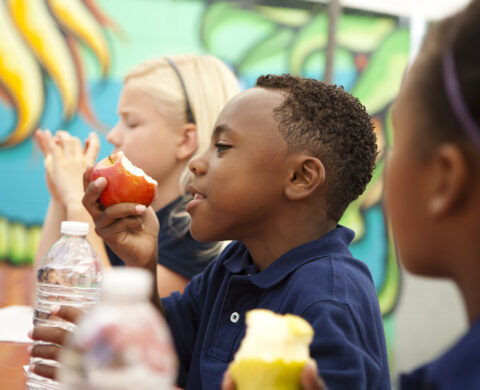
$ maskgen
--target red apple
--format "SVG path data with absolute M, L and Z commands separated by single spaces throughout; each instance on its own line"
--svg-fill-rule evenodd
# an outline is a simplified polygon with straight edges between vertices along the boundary
M 114 204 L 127 202 L 128 203 L 136 203 L 148 206 L 152 203 L 156 193 L 157 182 L 149 176 L 141 169 L 133 165 L 124 154 L 120 151 L 109 156 L 103 159 L 96 164 L 93 169 L 90 176 L 90 180 L 93 181 L 99 177 L 104 177 L 107 181 L 107 185 L 100 197 L 100 202 L 103 206 L 107 207 Z

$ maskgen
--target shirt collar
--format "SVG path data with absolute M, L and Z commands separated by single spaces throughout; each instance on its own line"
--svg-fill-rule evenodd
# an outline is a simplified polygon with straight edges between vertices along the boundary
M 170 216 L 171 211 L 179 204 L 182 202 L 183 198 L 181 195 L 174 200 L 156 212 L 157 216 L 160 221 L 162 221 L 166 219 Z
M 318 239 L 296 247 L 281 256 L 263 271 L 254 274 L 250 277 L 250 281 L 259 288 L 269 288 L 277 284 L 302 265 L 321 257 L 338 253 L 349 253 L 348 247 L 354 236 L 354 232 L 351 229 L 338 225 L 335 229 Z M 238 250 L 230 256 L 230 258 L 224 262 L 224 266 L 231 272 L 235 274 L 244 273 L 252 263 L 251 257 L 248 251 L 242 246 L 242 253 Z

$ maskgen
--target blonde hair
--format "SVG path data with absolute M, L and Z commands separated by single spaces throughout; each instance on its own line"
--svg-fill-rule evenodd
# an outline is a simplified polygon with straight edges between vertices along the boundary
M 220 60 L 213 56 L 207 55 L 182 54 L 167 56 L 176 66 L 182 77 L 196 123 L 198 146 L 192 157 L 202 153 L 208 148 L 213 127 L 217 117 L 224 105 L 239 91 L 238 82 L 233 72 Z M 158 110 L 172 125 L 180 127 L 187 123 L 186 104 L 186 97 L 180 81 L 172 66 L 163 58 L 148 60 L 135 67 L 125 75 L 124 81 L 142 90 L 152 98 Z M 182 193 L 186 192 L 186 188 L 192 177 L 187 166 L 180 178 L 179 184 Z
M 239 91 L 238 82 L 233 72 L 219 59 L 210 55 L 183 54 L 167 56 L 176 66 L 183 80 L 195 121 L 197 132 L 198 146 L 192 157 L 202 153 L 207 149 L 210 143 L 211 133 L 218 115 L 227 102 Z M 187 105 L 185 93 L 178 76 L 170 63 L 164 57 L 145 61 L 128 72 L 124 78 L 124 83 L 128 83 L 148 94 L 162 116 L 174 126 L 180 127 L 187 123 Z M 193 176 L 187 166 L 179 178 L 179 184 L 183 200 L 177 204 L 170 214 L 170 225 L 173 217 L 182 223 L 176 223 L 178 235 L 185 234 L 189 228 L 190 217 L 185 208 L 189 196 L 186 192 L 187 187 Z M 205 250 L 202 254 L 210 257 L 219 253 L 225 243 L 218 242 L 209 249 Z

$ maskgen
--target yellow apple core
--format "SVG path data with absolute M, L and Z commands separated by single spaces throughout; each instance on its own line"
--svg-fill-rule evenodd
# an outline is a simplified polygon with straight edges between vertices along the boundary
M 257 359 L 243 359 L 238 361 L 234 361 L 230 366 L 230 372 L 238 390 L 256 390 L 260 389 L 265 390 L 301 390 L 300 379 L 300 375 L 306 361 L 293 361 L 289 362 L 279 359 L 269 362 Z
M 256 389 L 269 390 L 287 390 L 300 389 L 300 374 L 305 363 L 311 360 L 309 353 L 309 347 L 314 335 L 313 328 L 306 320 L 298 316 L 290 314 L 281 315 L 265 309 L 255 309 L 246 313 L 246 321 L 247 327 L 246 334 L 229 368 L 238 390 L 252 390 Z

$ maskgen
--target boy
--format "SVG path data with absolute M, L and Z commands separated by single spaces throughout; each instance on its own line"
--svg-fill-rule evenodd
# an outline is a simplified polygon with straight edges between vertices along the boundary
M 188 389 L 219 389 L 223 375 L 238 348 L 245 331 L 244 316 L 246 311 L 258 307 L 300 315 L 310 322 L 316 332 L 310 351 L 329 389 L 390 389 L 389 372 L 382 321 L 374 285 L 367 267 L 351 255 L 348 246 L 354 235 L 352 231 L 337 224 L 346 207 L 363 192 L 371 176 L 377 154 L 376 139 L 369 117 L 360 103 L 342 89 L 313 80 L 284 75 L 259 77 L 256 87 L 240 93 L 226 105 L 217 120 L 209 149 L 189 162 L 194 179 L 190 189 L 194 198 L 186 207 L 191 216 L 191 235 L 199 241 L 234 240 L 213 264 L 188 284 L 183 294 L 175 293 L 160 300 L 157 295 L 152 299 L 168 320 L 180 360 L 179 385 Z M 97 200 L 107 182 L 100 178 L 87 186 L 83 202 L 95 221 L 97 232 L 127 265 L 149 267 L 155 275 L 157 222 L 152 210 L 136 204 L 118 204 L 103 210 Z M 90 170 L 84 176 L 87 185 Z

